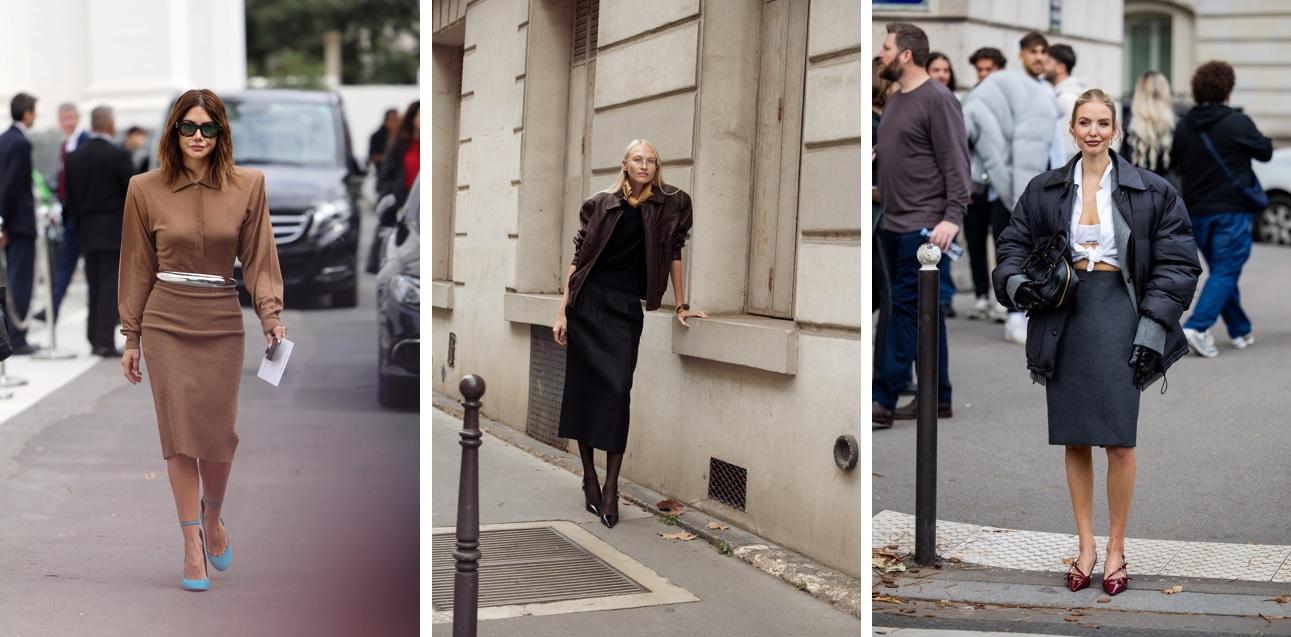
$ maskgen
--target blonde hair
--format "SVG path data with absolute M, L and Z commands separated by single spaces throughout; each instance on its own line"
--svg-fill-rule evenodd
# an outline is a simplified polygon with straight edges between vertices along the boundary
M 1113 127 L 1115 131 L 1114 135 L 1113 142 L 1117 141 L 1120 137 L 1122 131 L 1117 119 L 1116 108 L 1114 100 L 1100 88 L 1094 88 L 1086 91 L 1077 98 L 1074 104 L 1071 116 L 1070 125 L 1074 130 L 1077 118 L 1076 114 L 1080 107 L 1091 102 L 1097 102 L 1106 106 L 1111 113 Z
M 1169 168 L 1175 124 L 1170 87 L 1164 75 L 1157 71 L 1147 71 L 1137 80 L 1131 107 L 1132 119 L 1128 129 L 1133 137 L 1132 149 L 1136 163 L 1143 162 L 1143 167 L 1154 171 L 1158 169 L 1157 162 L 1161 162 L 1160 168 Z
M 670 192 L 665 189 L 666 184 L 662 175 L 662 161 L 656 148 L 650 141 L 643 139 L 635 139 L 628 144 L 624 153 L 623 160 L 628 160 L 633 149 L 639 145 L 644 145 L 653 153 L 657 163 L 655 173 L 651 183 L 651 188 L 668 195 L 676 194 L 681 189 L 675 188 Z M 625 185 L 630 182 L 625 168 L 621 168 L 613 185 L 603 191 L 607 193 L 622 193 Z

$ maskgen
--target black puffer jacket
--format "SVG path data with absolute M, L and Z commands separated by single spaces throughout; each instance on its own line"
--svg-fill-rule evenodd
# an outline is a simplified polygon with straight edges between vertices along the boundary
M 1131 224 L 1128 255 L 1121 255 L 1122 267 L 1127 267 L 1141 317 L 1150 318 L 1166 330 L 1159 374 L 1189 351 L 1179 322 L 1194 295 L 1201 270 L 1188 213 L 1176 191 L 1164 179 L 1146 170 L 1136 168 L 1112 151 L 1115 190 L 1112 194 L 1114 205 L 1129 215 Z M 1046 243 L 1061 230 L 1070 228 L 1075 192 L 1073 177 L 1078 154 L 1064 167 L 1043 173 L 1031 180 L 1014 209 L 1009 227 L 1000 236 L 993 279 L 997 299 L 1008 307 L 1012 303 L 1006 287 L 1010 277 L 1021 274 L 1021 264 L 1034 246 Z M 1028 369 L 1045 378 L 1051 378 L 1057 350 L 1070 308 L 1030 312 L 1026 345 Z M 1069 248 L 1065 257 L 1072 259 Z

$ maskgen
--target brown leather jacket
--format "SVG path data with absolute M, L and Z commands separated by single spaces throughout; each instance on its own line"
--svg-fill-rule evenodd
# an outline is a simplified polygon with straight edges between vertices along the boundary
M 667 286 L 672 261 L 680 259 L 692 222 L 692 208 L 689 194 L 677 188 L 673 194 L 665 194 L 658 189 L 640 205 L 646 250 L 646 311 L 660 308 L 663 294 Z M 578 294 L 611 234 L 625 204 L 622 194 L 599 192 L 587 199 L 580 209 L 580 228 L 574 238 L 575 252 L 572 264 L 575 268 L 569 279 L 568 307 L 576 307 Z

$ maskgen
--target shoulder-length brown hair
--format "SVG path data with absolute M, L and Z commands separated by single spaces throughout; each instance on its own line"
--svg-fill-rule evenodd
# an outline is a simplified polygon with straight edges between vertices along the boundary
M 174 104 L 160 138 L 158 150 L 159 165 L 166 183 L 174 185 L 185 175 L 183 152 L 178 140 L 179 133 L 174 127 L 190 109 L 201 106 L 221 129 L 215 148 L 208 157 L 210 178 L 221 191 L 234 179 L 234 170 L 232 137 L 224 103 L 216 94 L 208 89 L 192 89 L 181 95 Z
M 406 142 L 413 139 L 414 121 L 419 111 L 420 105 L 420 100 L 415 100 L 407 107 L 406 111 L 401 118 L 397 127 L 392 137 L 392 141 Z

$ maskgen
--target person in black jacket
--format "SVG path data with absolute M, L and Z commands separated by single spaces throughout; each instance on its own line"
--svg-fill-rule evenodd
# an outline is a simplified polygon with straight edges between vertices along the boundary
M 1258 185 L 1251 167 L 1251 159 L 1266 161 L 1272 157 L 1272 141 L 1260 132 L 1248 116 L 1226 105 L 1236 80 L 1232 67 L 1227 62 L 1211 61 L 1199 66 L 1191 81 L 1193 94 L 1197 104 L 1177 126 L 1174 134 L 1171 162 L 1178 172 L 1182 195 L 1192 219 L 1198 248 L 1206 260 L 1210 273 L 1193 313 L 1184 324 L 1184 333 L 1191 349 L 1199 355 L 1210 358 L 1218 354 L 1209 328 L 1222 316 L 1233 347 L 1243 349 L 1254 343 L 1251 322 L 1241 306 L 1238 279 L 1251 251 L 1253 213 L 1260 213 L 1262 206 L 1244 196 L 1234 179 L 1244 188 Z M 1203 134 L 1210 140 L 1214 153 L 1207 146 Z
M 419 138 L 420 126 L 419 109 L 420 101 L 413 101 L 401 119 L 399 125 L 386 150 L 377 179 L 376 190 L 379 198 L 389 194 L 395 195 L 396 201 L 395 205 L 380 222 L 383 226 L 393 225 L 396 212 L 401 208 L 419 172 Z
M 1092 519 L 1094 479 L 1091 446 L 1107 447 L 1109 531 L 1102 587 L 1113 596 L 1127 587 L 1124 541 L 1135 476 L 1135 446 L 1140 392 L 1165 374 L 1170 365 L 1188 352 L 1178 322 L 1194 293 L 1200 270 L 1188 215 L 1175 189 L 1158 175 L 1135 167 L 1108 147 L 1119 133 L 1112 99 L 1100 89 L 1090 89 L 1077 98 L 1069 129 L 1082 151 L 1065 166 L 1036 176 L 1027 186 L 1013 212 L 1010 226 L 1000 235 L 993 279 L 997 298 L 1012 309 L 1030 310 L 1025 353 L 1032 380 L 1046 387 L 1049 444 L 1065 446 L 1066 473 L 1079 536 L 1080 554 L 1065 578 L 1072 591 L 1087 587 L 1097 558 Z M 1062 232 L 1070 233 L 1064 252 L 1079 278 L 1072 297 L 1055 310 L 1040 303 L 1036 283 L 1023 274 L 1021 266 L 1030 252 Z
M 87 334 L 94 355 L 119 359 L 123 354 L 116 349 L 114 341 L 115 326 L 119 323 L 118 306 L 118 278 L 125 199 L 131 177 L 136 173 L 130 152 L 112 142 L 115 131 L 113 110 L 106 106 L 99 106 L 91 111 L 91 138 L 67 157 L 65 164 L 66 193 L 64 215 L 80 229 L 79 244 L 84 257 L 89 296 Z
M 13 302 L 5 319 L 14 355 L 32 354 L 37 348 L 27 342 L 24 320 L 30 305 L 34 280 L 36 223 L 32 175 L 32 145 L 27 137 L 35 118 L 36 98 L 25 93 L 19 93 L 11 99 L 11 114 L 14 124 L 0 136 L 0 218 L 4 219 L 0 243 L 4 248 L 8 274 L 9 298 Z

